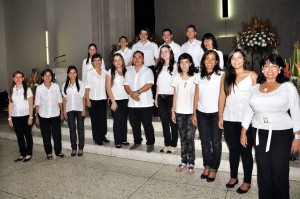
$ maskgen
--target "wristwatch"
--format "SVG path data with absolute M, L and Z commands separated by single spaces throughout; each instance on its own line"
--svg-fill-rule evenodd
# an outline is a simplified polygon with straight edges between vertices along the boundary
M 300 139 L 300 135 L 299 134 L 295 134 L 295 139 L 299 140 Z
M 141 93 L 140 90 L 138 88 L 137 92 L 140 96 Z

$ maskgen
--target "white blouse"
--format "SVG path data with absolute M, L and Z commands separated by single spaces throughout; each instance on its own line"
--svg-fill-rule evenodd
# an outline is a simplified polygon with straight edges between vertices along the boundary
M 103 68 L 102 67 L 101 77 L 94 68 L 88 72 L 87 75 L 86 88 L 90 89 L 89 94 L 89 99 L 94 100 L 103 100 L 107 99 L 105 87 L 105 80 L 107 73 L 107 71 Z
M 126 47 L 124 51 L 121 50 L 121 49 L 115 52 L 116 53 L 120 53 L 122 56 L 124 60 L 125 64 L 125 66 L 128 66 L 129 64 L 132 60 L 133 54 L 132 50 Z
M 60 109 L 59 104 L 62 103 L 62 97 L 58 84 L 53 83 L 52 82 L 50 87 L 51 88 L 47 89 L 44 83 L 37 87 L 36 92 L 35 101 L 35 105 L 39 105 L 39 115 L 44 118 L 47 118 L 56 117 L 60 115 Z
M 92 61 L 90 57 L 89 60 L 88 64 L 86 64 L 86 60 L 88 59 L 84 59 L 82 65 L 82 80 L 85 84 L 87 77 L 87 72 L 94 68 L 92 64 Z M 105 69 L 105 64 L 103 59 L 102 58 L 101 68 Z
M 113 96 L 115 100 L 119 100 L 128 99 L 129 97 L 125 90 L 124 85 L 124 76 L 120 76 L 116 70 L 115 72 L 115 76 L 113 84 L 111 88 L 113 95 Z M 107 74 L 109 76 L 111 76 L 111 70 L 110 68 Z
M 170 75 L 170 73 L 168 70 L 169 65 L 167 66 L 163 66 L 162 70 L 161 71 L 158 75 L 157 81 L 157 85 L 158 89 L 157 94 L 172 95 L 174 94 L 174 89 L 171 85 L 172 81 L 174 75 L 178 74 L 177 65 L 178 64 L 174 64 L 173 69 L 173 70 Z
M 229 96 L 227 96 L 223 115 L 223 119 L 226 121 L 238 122 L 242 122 L 245 112 L 245 107 L 247 107 L 249 103 L 250 93 L 253 86 L 252 83 L 251 72 L 247 77 L 242 80 L 236 85 L 233 87 Z
M 195 91 L 196 85 L 194 84 L 198 82 L 195 81 L 197 75 L 199 74 L 195 73 L 194 75 L 190 77 L 186 80 L 182 79 L 182 77 L 178 74 L 174 76 L 171 84 L 176 90 L 176 104 L 175 111 L 176 113 L 185 114 L 193 114 L 193 106 Z
M 82 98 L 84 98 L 85 92 L 85 87 L 84 83 L 79 80 L 78 82 L 80 87 L 79 92 L 76 85 L 76 81 L 73 85 L 71 85 L 70 81 L 65 95 L 64 88 L 65 90 L 65 83 L 63 84 L 62 89 L 62 94 L 66 99 L 66 112 L 75 111 L 82 111 L 83 109 L 83 103 Z
M 144 66 L 142 66 L 142 67 L 137 73 L 134 68 L 126 72 L 125 76 L 124 85 L 128 85 L 132 91 L 136 91 L 140 89 L 145 85 L 149 83 L 154 84 L 154 76 L 152 70 Z M 141 101 L 136 101 L 130 97 L 129 98 L 128 107 L 134 108 L 145 107 L 150 107 L 154 106 L 154 102 L 151 88 L 145 92 L 141 93 L 139 97 Z
M 220 83 L 222 78 L 222 74 L 225 72 L 219 71 L 220 75 L 219 75 L 215 73 L 212 74 L 209 81 L 206 77 L 202 78 L 201 77 L 199 73 L 196 77 L 195 83 L 198 84 L 199 94 L 198 106 L 197 108 L 200 112 L 207 113 L 213 113 L 218 112 L 218 101 L 220 90 Z
M 11 116 L 14 117 L 19 117 L 29 115 L 29 105 L 28 98 L 33 97 L 33 94 L 30 88 L 27 88 L 27 99 L 24 99 L 24 88 L 22 87 L 18 89 L 14 86 L 12 94 L 12 102 L 13 100 L 12 112 Z

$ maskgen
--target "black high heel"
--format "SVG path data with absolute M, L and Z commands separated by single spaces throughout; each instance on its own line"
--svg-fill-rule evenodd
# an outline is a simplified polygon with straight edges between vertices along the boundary
M 226 184 L 226 188 L 234 188 L 235 185 L 238 184 L 238 179 L 236 179 L 236 182 L 232 184 L 228 183 Z
M 26 157 L 23 161 L 23 162 L 27 162 L 31 160 L 32 156 L 29 156 L 31 157 L 26 159 Z
M 251 187 L 250 185 L 249 188 L 246 190 L 244 190 L 239 187 L 236 191 L 236 192 L 240 194 L 244 194 L 248 192 Z
M 23 156 L 19 156 L 18 158 L 14 160 L 14 162 L 18 162 L 23 160 L 25 157 Z

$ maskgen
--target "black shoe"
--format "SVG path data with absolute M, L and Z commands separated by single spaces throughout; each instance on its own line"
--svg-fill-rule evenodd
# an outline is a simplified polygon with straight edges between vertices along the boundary
M 52 160 L 53 158 L 52 154 L 48 154 L 47 157 L 48 160 Z
M 14 160 L 14 162 L 18 162 L 23 160 L 25 157 L 23 156 L 19 156 L 18 158 Z
M 154 151 L 154 145 L 147 145 L 147 153 L 150 153 Z
M 79 150 L 78 152 L 78 156 L 82 156 L 83 154 L 83 150 Z
M 203 179 L 207 179 L 208 175 L 201 174 L 200 178 Z
M 103 142 L 101 141 L 97 142 L 94 142 L 98 145 L 103 145 Z
M 134 150 L 138 148 L 141 144 L 134 144 L 128 149 L 130 150 Z
M 237 183 L 238 185 L 238 179 L 236 179 L 236 182 L 232 184 L 227 183 L 226 186 L 226 188 L 234 188 Z
M 114 146 L 117 148 L 122 148 L 122 145 L 120 144 Z
M 103 137 L 102 142 L 107 143 L 109 143 L 111 141 L 106 138 L 104 138 Z
M 240 194 L 244 194 L 248 192 L 251 187 L 250 185 L 248 189 L 249 190 L 244 190 L 240 188 L 242 187 L 240 187 L 235 191 Z
M 128 146 L 129 144 L 129 142 L 123 142 L 122 145 Z
M 55 156 L 58 156 L 62 158 L 65 158 L 66 156 L 62 153 L 59 154 Z
M 214 182 L 215 180 L 215 178 L 206 177 L 208 178 L 206 179 L 208 183 L 209 182 Z
M 72 150 L 71 155 L 72 156 L 76 156 L 77 150 Z
M 26 157 L 23 161 L 23 162 L 27 162 L 31 160 L 32 156 L 29 156 L 31 157 L 26 159 Z

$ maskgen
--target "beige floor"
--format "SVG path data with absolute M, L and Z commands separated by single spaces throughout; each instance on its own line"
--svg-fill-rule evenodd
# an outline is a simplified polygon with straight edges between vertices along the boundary
M 229 177 L 229 173 L 223 172 L 219 172 L 215 182 L 209 183 L 199 178 L 202 170 L 198 169 L 194 175 L 187 175 L 186 172 L 176 173 L 174 166 L 161 164 L 138 161 L 85 153 L 83 157 L 69 157 L 70 151 L 64 150 L 68 157 L 63 159 L 59 158 L 50 161 L 46 159 L 42 146 L 38 145 L 34 145 L 34 155 L 31 161 L 26 163 L 20 162 L 16 163 L 12 161 L 18 156 L 18 151 L 17 142 L 12 140 L 0 139 L 0 199 L 13 198 L 78 198 L 82 199 L 89 198 L 128 198 L 132 199 L 161 198 L 219 198 L 258 198 L 257 193 L 256 177 L 254 175 L 252 187 L 248 193 L 242 196 L 235 193 L 235 189 L 231 190 L 226 190 L 225 185 Z M 300 182 L 291 181 L 291 198 L 300 198 Z M 242 182 L 242 176 L 238 177 Z

